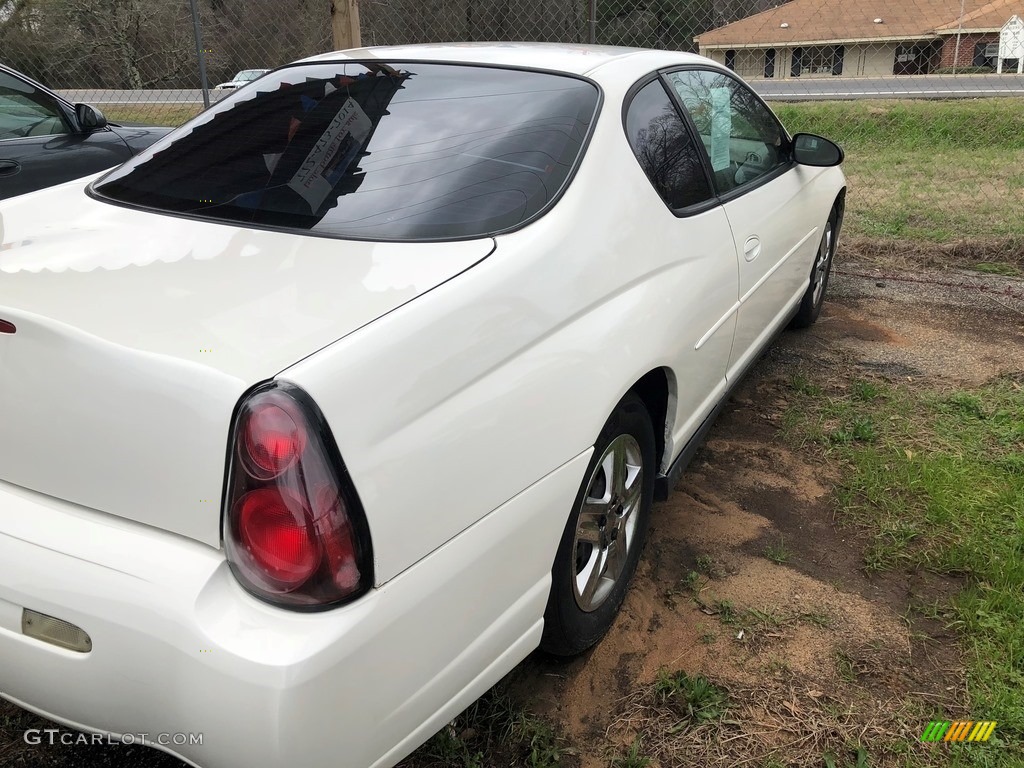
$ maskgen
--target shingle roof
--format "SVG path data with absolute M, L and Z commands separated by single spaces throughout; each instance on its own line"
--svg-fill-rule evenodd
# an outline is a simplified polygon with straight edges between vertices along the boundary
M 1000 30 L 1013 15 L 1024 17 L 1024 0 L 997 0 L 986 4 L 972 13 L 966 14 L 963 20 L 963 29 L 972 30 Z M 941 34 L 957 31 L 960 27 L 960 21 L 958 17 L 950 23 L 937 27 L 937 32 Z
M 778 45 L 837 41 L 926 39 L 937 36 L 939 28 L 953 25 L 954 33 L 959 26 L 961 0 L 859 0 L 853 3 L 846 0 L 793 0 L 778 7 L 707 32 L 695 38 L 702 48 L 729 46 Z M 966 15 L 977 17 L 969 28 L 978 29 L 980 22 L 1003 17 L 1001 21 L 991 24 L 991 28 L 999 28 L 1015 13 L 1024 16 L 1024 0 L 965 0 Z M 875 18 L 881 18 L 883 23 L 874 23 Z

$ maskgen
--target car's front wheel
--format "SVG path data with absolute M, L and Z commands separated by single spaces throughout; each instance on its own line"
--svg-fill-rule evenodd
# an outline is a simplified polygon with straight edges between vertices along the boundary
M 553 581 L 546 611 L 542 647 L 546 652 L 561 656 L 575 655 L 594 645 L 609 629 L 620 607 L 639 560 L 649 525 L 656 469 L 654 432 L 648 412 L 642 400 L 631 392 L 620 402 L 600 433 L 590 464 L 561 539 L 552 572 Z
M 837 210 L 833 209 L 825 226 L 812 269 L 810 283 L 799 308 L 791 323 L 792 328 L 806 328 L 815 323 L 819 316 L 824 302 L 835 254 L 838 246 L 838 224 L 839 216 Z

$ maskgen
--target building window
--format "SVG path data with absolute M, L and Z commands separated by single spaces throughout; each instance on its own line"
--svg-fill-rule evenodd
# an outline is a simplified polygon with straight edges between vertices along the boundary
M 923 41 L 914 43 L 904 43 L 896 46 L 893 71 L 895 75 L 918 75 L 929 74 L 932 70 L 940 65 L 942 43 L 935 41 Z
M 804 75 L 832 75 L 837 76 L 842 74 L 845 56 L 845 46 L 815 46 L 794 49 L 792 71 L 792 76 L 797 77 Z
M 777 50 L 773 48 L 768 50 L 765 52 L 764 77 L 767 79 L 771 79 L 775 77 L 777 54 Z
M 996 68 L 999 54 L 999 41 L 995 42 L 980 42 L 976 43 L 973 61 L 973 66 L 980 67 Z
M 736 50 L 731 49 L 726 51 L 725 58 L 725 66 L 729 69 L 735 71 L 736 67 L 736 58 L 737 54 Z

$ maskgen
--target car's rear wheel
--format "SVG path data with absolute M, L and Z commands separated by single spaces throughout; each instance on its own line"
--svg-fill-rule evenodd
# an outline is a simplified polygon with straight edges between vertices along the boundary
M 600 433 L 593 455 L 562 537 L 552 571 L 553 582 L 545 615 L 542 649 L 554 655 L 567 656 L 578 654 L 595 644 L 609 629 L 620 607 L 639 560 L 649 525 L 655 478 L 655 441 L 650 417 L 642 399 L 631 393 L 620 402 Z
M 791 323 L 792 328 L 805 328 L 815 323 L 819 316 L 823 305 L 834 259 L 838 244 L 838 212 L 834 208 L 825 226 L 812 269 L 810 283 L 799 308 Z

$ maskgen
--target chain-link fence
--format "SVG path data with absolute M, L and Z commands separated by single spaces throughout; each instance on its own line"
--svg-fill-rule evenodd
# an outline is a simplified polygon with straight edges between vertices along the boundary
M 203 74 L 206 78 L 210 98 L 215 100 L 235 87 L 238 74 L 244 79 L 293 60 L 332 48 L 330 0 L 65 0 L 0 0 L 0 62 L 41 82 L 73 101 L 85 101 L 99 106 L 111 120 L 155 124 L 179 124 L 204 108 Z
M 1020 243 L 1024 222 L 1024 0 L 858 0 L 794 0 L 781 4 L 772 0 L 359 0 L 360 32 L 365 46 L 447 41 L 536 41 L 652 47 L 699 52 L 733 69 L 777 108 L 790 128 L 828 134 L 846 145 L 851 186 L 851 231 L 862 236 L 946 243 L 965 239 Z M 71 100 L 95 103 L 114 121 L 178 125 L 204 108 L 203 75 L 212 101 L 265 70 L 336 47 L 332 29 L 332 0 L 0 0 L 0 61 L 44 83 Z

